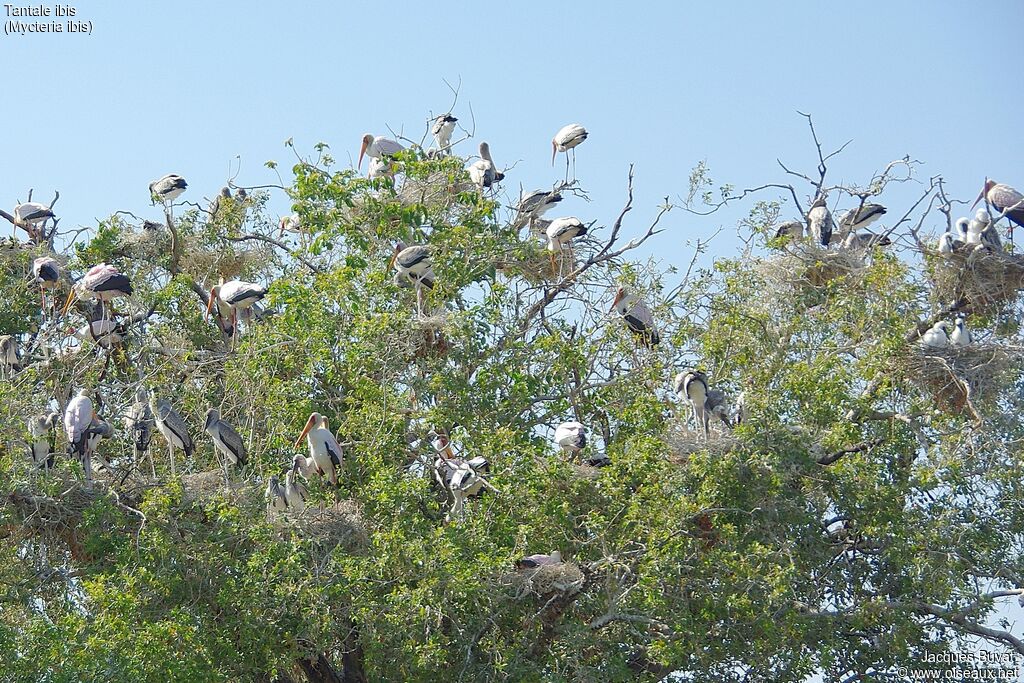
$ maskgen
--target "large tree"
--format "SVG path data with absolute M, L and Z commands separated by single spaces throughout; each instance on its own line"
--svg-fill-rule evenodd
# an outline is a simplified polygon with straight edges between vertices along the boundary
M 517 217 L 514 198 L 472 185 L 461 157 L 401 152 L 387 175 L 371 180 L 336 165 L 325 146 L 293 164 L 291 184 L 166 213 L 158 224 L 118 211 L 90 230 L 59 237 L 52 223 L 19 231 L 0 250 L 0 331 L 19 341 L 23 362 L 0 387 L 0 670 L 15 681 L 611 681 L 658 680 L 799 682 L 819 670 L 830 680 L 883 680 L 935 653 L 1001 649 L 1024 657 L 1024 643 L 992 619 L 999 600 L 1019 595 L 1024 573 L 1019 288 L 1024 284 L 1024 261 L 1007 250 L 974 249 L 941 255 L 930 238 L 958 217 L 940 177 L 931 177 L 916 204 L 892 207 L 877 232 L 893 244 L 842 247 L 841 224 L 829 249 L 775 233 L 780 217 L 804 219 L 813 199 L 827 195 L 827 207 L 857 208 L 915 172 L 913 161 L 896 161 L 860 186 L 830 184 L 827 166 L 839 160 L 818 148 L 820 166 L 809 174 L 789 170 L 763 187 L 713 192 L 707 168 L 697 167 L 678 206 L 634 207 L 632 173 L 623 169 L 622 210 L 611 216 L 580 216 L 591 230 L 552 262 L 536 223 Z M 53 409 L 62 412 L 78 387 L 90 389 L 97 412 L 118 430 L 98 451 L 112 463 L 89 483 L 59 434 L 53 471 L 31 466 L 26 418 Z M 290 465 L 299 433 L 312 411 L 325 415 L 345 454 L 338 488 L 312 475 L 305 512 L 267 512 L 263 489 Z M 635 257 L 668 220 L 740 205 L 750 210 L 737 227 L 745 247 L 704 267 L 709 242 L 697 243 L 693 261 L 665 270 Z M 71 280 L 103 261 L 131 277 L 135 294 L 102 314 L 86 301 L 59 313 L 71 282 L 65 278 L 42 310 L 30 266 L 42 254 L 58 258 Z M 173 404 L 198 445 L 172 476 L 165 442 L 155 434 L 148 459 L 137 462 L 134 434 L 120 427 L 140 385 Z M 458 515 L 434 472 L 436 434 L 446 435 L 457 455 L 487 457 L 487 489 Z M 699 368 L 732 405 L 705 440 L 671 381 L 685 367 Z M 263 315 L 235 324 L 219 315 L 204 320 L 210 289 L 223 278 L 270 284 Z M 248 464 L 224 477 L 203 424 L 209 406 L 237 429 L 248 447 Z M 427 290 L 397 278 L 389 262 L 398 243 L 430 245 L 436 282 Z M 649 304 L 661 338 L 656 346 L 609 309 L 619 286 Z M 923 348 L 922 332 L 964 314 L 977 340 L 967 347 Z M 67 335 L 96 315 L 114 315 L 125 339 L 109 349 Z M 559 452 L 550 438 L 563 421 L 581 421 L 591 437 L 581 455 Z M 297 232 L 283 232 L 264 206 L 273 192 L 286 192 L 299 219 Z M 517 557 L 559 549 L 563 564 L 516 570 Z M 556 189 L 585 196 L 574 181 Z

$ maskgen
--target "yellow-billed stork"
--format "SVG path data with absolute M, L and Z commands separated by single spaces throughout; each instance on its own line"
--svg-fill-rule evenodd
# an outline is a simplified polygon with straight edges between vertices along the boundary
M 489 145 L 487 142 L 481 142 L 479 146 L 480 158 L 472 163 L 468 168 L 468 172 L 473 183 L 481 190 L 488 188 L 504 179 L 504 173 L 498 172 L 491 156 Z
M 660 338 L 651 311 L 644 301 L 621 286 L 617 289 L 611 308 L 622 316 L 631 332 L 638 338 L 643 345 L 651 347 L 659 344 Z
M 433 289 L 435 282 L 435 276 L 432 268 L 431 247 L 423 245 L 406 246 L 404 242 L 397 242 L 390 263 L 395 270 L 398 277 L 412 283 L 416 290 L 418 314 L 422 316 L 424 311 L 423 299 L 424 295 L 423 288 Z
M 534 569 L 546 566 L 561 564 L 563 560 L 561 552 L 556 549 L 547 554 L 531 554 L 516 560 L 515 565 L 517 569 Z
M 88 448 L 89 428 L 96 416 L 90 394 L 87 389 L 81 389 L 78 393 L 68 404 L 65 410 L 63 421 L 65 432 L 68 442 L 71 455 L 79 459 L 83 466 L 87 483 L 91 483 L 91 474 L 92 470 Z
M 105 304 L 116 298 L 130 296 L 133 292 L 133 287 L 128 277 L 119 272 L 116 267 L 101 262 L 87 271 L 73 286 L 68 296 L 63 312 L 67 313 L 76 298 L 84 300 L 99 299 L 106 318 L 106 309 Z
M 867 228 L 886 214 L 887 210 L 884 206 L 876 203 L 866 203 L 859 207 L 845 211 L 839 216 L 838 223 L 844 235 L 849 233 Z
M 583 126 L 577 123 L 572 123 L 561 128 L 552 139 L 552 167 L 554 164 L 555 158 L 558 152 L 566 153 L 566 179 L 568 182 L 569 170 L 569 151 L 572 150 L 573 167 L 575 170 L 575 148 L 587 139 L 589 134 Z
M 587 445 L 587 440 L 586 429 L 582 423 L 573 421 L 560 424 L 555 430 L 554 439 L 555 443 L 564 451 L 574 456 L 578 455 Z
M 315 412 L 310 415 L 302 432 L 295 443 L 295 447 L 299 446 L 304 437 L 307 441 L 311 457 L 319 475 L 327 477 L 331 484 L 337 488 L 343 460 L 342 448 L 329 428 L 327 417 Z
M 206 319 L 216 304 L 223 317 L 230 313 L 230 327 L 233 336 L 238 321 L 239 313 L 248 309 L 266 296 L 267 289 L 257 284 L 238 280 L 233 280 L 215 285 L 211 288 L 206 310 Z
M 166 207 L 184 192 L 187 188 L 187 183 L 182 176 L 175 174 L 168 174 L 150 183 L 149 188 L 151 199 L 154 204 L 158 201 Z
M 357 167 L 361 167 L 362 160 L 364 156 L 368 156 L 372 158 L 380 158 L 386 156 L 392 156 L 404 150 L 405 147 L 393 139 L 382 136 L 377 136 L 367 133 L 362 138 Z
M 532 231 L 534 222 L 541 217 L 563 199 L 562 195 L 556 191 L 545 191 L 540 189 L 529 192 L 523 191 L 516 209 L 517 213 L 516 217 L 512 224 L 513 228 L 518 230 L 529 222 Z
M 61 267 L 59 262 L 55 258 L 48 256 L 42 256 L 34 259 L 32 268 L 33 278 L 40 288 L 41 296 L 41 309 L 45 312 L 46 307 L 45 298 L 45 291 L 49 289 L 53 289 L 58 286 L 61 275 Z
M 1010 222 L 1010 236 L 1012 241 L 1013 225 L 1024 226 L 1024 194 L 1008 185 L 986 178 L 985 183 L 978 197 L 972 206 L 972 210 L 983 198 L 991 206 L 1005 215 Z

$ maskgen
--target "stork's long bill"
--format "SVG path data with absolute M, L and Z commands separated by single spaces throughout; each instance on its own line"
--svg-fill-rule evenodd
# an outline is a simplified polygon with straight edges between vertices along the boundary
M 316 425 L 316 413 L 311 414 L 302 432 L 299 436 L 295 443 L 295 447 L 298 448 L 303 440 L 308 434 Z
M 557 153 L 557 144 L 555 140 L 553 139 L 551 145 L 552 143 L 552 167 L 554 164 Z
M 361 164 L 369 144 L 370 144 L 370 140 L 366 138 L 370 136 L 367 136 L 362 139 L 357 166 L 357 168 L 361 168 Z
M 978 196 L 975 201 L 971 206 L 971 210 L 973 210 L 977 204 L 985 198 L 989 190 L 996 184 L 995 181 L 986 178 L 985 183 L 982 188 Z
M 211 312 L 216 300 L 217 296 L 215 292 L 215 288 L 211 288 L 210 292 L 204 320 L 208 321 Z

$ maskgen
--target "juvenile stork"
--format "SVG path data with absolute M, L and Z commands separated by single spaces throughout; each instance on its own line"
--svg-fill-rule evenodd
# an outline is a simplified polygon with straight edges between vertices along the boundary
M 310 416 L 302 432 L 294 444 L 298 447 L 304 437 L 307 441 L 311 457 L 319 475 L 327 477 L 331 484 L 337 488 L 342 465 L 343 457 L 342 449 L 329 427 L 327 418 L 318 413 L 314 412 Z
M 34 466 L 38 469 L 51 469 L 55 462 L 55 428 L 60 418 L 59 413 L 51 412 L 38 414 L 28 419 L 27 426 L 32 439 L 29 445 L 29 453 Z
M 966 325 L 966 318 L 962 315 L 958 315 L 952 330 L 948 336 L 948 340 L 951 346 L 956 347 L 964 347 L 969 345 L 974 342 L 972 334 Z
M 316 472 L 316 466 L 312 458 L 298 454 L 294 454 L 292 462 L 292 467 L 308 482 Z
M 649 348 L 659 344 L 660 338 L 651 311 L 645 302 L 634 294 L 627 292 L 625 288 L 620 286 L 617 291 L 610 310 L 616 311 L 622 316 L 630 330 L 643 345 Z
M 165 399 L 159 399 L 153 394 L 150 398 L 150 405 L 157 428 L 168 444 L 172 478 L 176 477 L 175 449 L 182 450 L 187 458 L 193 454 L 194 444 L 184 420 L 173 408 L 170 402 Z
M 773 236 L 776 240 L 785 237 L 791 240 L 796 240 L 803 239 L 805 227 L 804 222 L 792 220 L 786 221 L 776 226 L 776 229 Z
M 82 463 L 87 484 L 91 485 L 92 477 L 92 470 L 88 446 L 89 436 L 89 428 L 96 416 L 89 390 L 81 389 L 78 393 L 68 404 L 65 410 L 63 421 L 65 433 L 68 441 L 70 454 Z
M 553 550 L 548 554 L 534 554 L 526 556 L 516 560 L 515 565 L 517 569 L 534 569 L 546 566 L 561 564 L 563 560 L 561 552 L 557 550 Z
M 81 341 L 91 341 L 104 349 L 108 349 L 121 343 L 124 336 L 124 330 L 117 322 L 107 319 L 101 319 L 88 323 L 77 329 L 72 329 L 70 334 Z
M 124 424 L 127 433 L 132 436 L 133 450 L 133 463 L 136 467 L 149 450 L 154 421 L 153 414 L 148 402 L 148 393 L 145 388 L 140 386 L 136 389 L 135 401 L 130 407 L 125 417 Z M 151 465 L 151 476 L 156 479 L 155 464 L 152 455 L 149 460 Z
M 431 131 L 440 152 L 445 153 L 449 151 L 451 137 L 458 119 L 449 113 L 440 115 L 434 119 Z
M 556 191 L 546 191 L 537 189 L 531 192 L 522 191 L 519 203 L 516 208 L 517 214 L 512 224 L 513 229 L 519 230 L 529 222 L 532 231 L 533 223 L 563 199 L 562 195 Z
M 830 243 L 835 226 L 833 218 L 827 206 L 827 199 L 824 195 L 820 195 L 812 204 L 807 215 L 811 235 L 817 244 L 827 248 Z
M 187 188 L 187 183 L 182 176 L 175 174 L 167 174 L 159 179 L 150 183 L 149 188 L 151 199 L 154 205 L 159 201 L 165 208 L 169 207 L 171 202 L 182 194 Z
M 109 459 L 103 456 L 98 454 L 98 445 L 102 440 L 112 438 L 114 434 L 112 426 L 107 422 L 98 417 L 94 417 L 87 430 L 86 441 L 86 449 L 89 459 L 89 464 L 97 470 L 110 469 L 111 465 Z
M 293 458 L 293 464 L 286 474 L 284 489 L 284 494 L 285 500 L 289 509 L 298 512 L 304 511 L 305 506 L 305 502 L 308 496 L 308 491 L 302 482 L 298 481 L 297 477 L 300 470 L 300 466 Z
M 419 245 L 407 246 L 402 242 L 397 242 L 390 263 L 397 273 L 399 277 L 412 283 L 416 289 L 418 314 L 422 316 L 424 311 L 423 288 L 433 289 L 435 282 L 435 277 L 432 267 L 431 250 L 429 246 Z
M 929 348 L 945 348 L 949 346 L 949 338 L 947 332 L 949 328 L 949 324 L 944 321 L 938 321 L 921 335 L 920 341 L 923 346 Z
M 564 217 L 552 220 L 546 230 L 548 243 L 547 248 L 549 252 L 552 273 L 556 273 L 555 260 L 555 252 L 559 252 L 559 265 L 557 269 L 557 275 L 562 276 L 563 259 L 561 259 L 561 253 L 563 249 L 568 249 L 571 257 L 573 255 L 572 248 L 572 240 L 576 238 L 587 234 L 589 228 L 576 217 Z
M 975 249 L 986 248 L 992 251 L 1002 251 L 1002 244 L 997 230 L 988 211 L 984 209 L 979 209 L 976 213 L 974 218 L 969 221 L 968 228 L 968 244 L 973 244 Z
M 218 305 L 218 311 L 226 310 L 230 315 L 231 334 L 234 335 L 240 312 L 244 312 L 266 296 L 267 290 L 266 288 L 253 283 L 237 280 L 223 282 L 211 288 L 206 311 L 206 319 L 208 319 L 214 305 Z
M 561 128 L 552 139 L 552 167 L 554 164 L 555 158 L 558 152 L 562 152 L 566 154 L 566 182 L 568 182 L 569 172 L 569 151 L 572 150 L 573 171 L 575 176 L 575 148 L 587 139 L 589 134 L 583 126 L 577 123 L 572 123 Z
M 938 248 L 939 253 L 946 257 L 963 249 L 967 243 L 969 227 L 969 220 L 966 218 L 959 218 L 955 224 L 956 232 L 954 233 L 947 229 L 939 239 Z
M 281 484 L 278 475 L 272 475 L 269 479 L 267 488 L 265 492 L 265 496 L 267 503 L 267 511 L 269 516 L 274 512 L 285 512 L 288 508 L 288 504 L 285 492 L 285 488 Z
M 32 268 L 33 278 L 34 282 L 39 285 L 41 296 L 41 310 L 45 312 L 46 308 L 45 294 L 46 290 L 52 290 L 58 286 L 61 274 L 61 270 L 60 263 L 55 259 L 49 256 L 44 256 L 34 259 Z M 56 306 L 56 302 L 51 305 Z
M 279 220 L 279 238 L 283 237 L 286 231 L 287 232 L 299 233 L 301 236 L 301 219 L 298 213 L 294 213 L 287 216 L 282 216 Z
M 709 434 L 709 416 L 707 408 L 707 404 L 709 389 L 706 375 L 702 372 L 692 369 L 686 369 L 674 378 L 673 387 L 676 394 L 682 399 L 687 401 L 691 404 L 694 421 L 700 435 L 707 441 Z
M 386 177 L 390 178 L 394 176 L 397 166 L 390 158 L 375 158 L 371 157 L 369 161 L 367 178 L 372 179 L 377 179 Z
M 472 163 L 468 168 L 468 172 L 473 183 L 481 190 L 490 188 L 495 184 L 502 181 L 506 177 L 504 173 L 498 172 L 491 156 L 489 145 L 487 142 L 481 142 L 479 148 L 480 158 Z
M 1009 234 L 1012 242 L 1014 223 L 1018 226 L 1024 226 L 1024 195 L 1013 187 L 986 178 L 983 188 L 971 208 L 975 207 L 983 198 L 991 206 L 1007 217 L 1011 224 Z
M 106 316 L 106 304 L 119 297 L 129 297 L 133 292 L 133 287 L 128 277 L 119 272 L 116 267 L 101 262 L 87 271 L 72 287 L 63 310 L 65 315 L 76 299 L 87 300 L 99 300 L 104 319 Z
M 867 251 L 872 249 L 876 246 L 888 246 L 892 244 L 891 240 L 888 236 L 867 232 L 853 232 L 849 233 L 844 240 L 842 245 L 845 250 Z
M 14 373 L 20 371 L 22 367 L 20 349 L 17 341 L 15 337 L 11 335 L 2 335 L 0 338 L 0 365 L 3 369 L 3 378 L 10 379 Z
M 587 443 L 586 429 L 582 423 L 573 421 L 560 424 L 556 429 L 554 435 L 554 441 L 562 450 L 572 456 L 578 456 L 581 451 L 586 447 Z
M 231 425 L 220 417 L 219 411 L 213 407 L 207 411 L 204 429 L 212 438 L 215 448 L 224 458 L 222 462 L 225 479 L 225 486 L 229 486 L 228 463 L 240 468 L 247 463 L 247 455 L 243 439 Z
M 357 168 L 361 167 L 363 157 L 366 156 L 379 159 L 386 156 L 392 156 L 404 150 L 404 146 L 392 139 L 382 136 L 377 136 L 367 133 L 362 138 Z

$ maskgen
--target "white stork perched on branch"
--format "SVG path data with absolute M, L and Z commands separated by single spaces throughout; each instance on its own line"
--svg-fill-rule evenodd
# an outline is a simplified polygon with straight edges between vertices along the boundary
M 167 174 L 159 179 L 150 183 L 149 188 L 151 200 L 154 204 L 158 201 L 168 209 L 172 201 L 182 194 L 188 187 L 187 183 L 183 177 L 177 174 Z
M 575 175 L 575 148 L 587 139 L 589 135 L 588 131 L 581 125 L 577 123 L 572 123 L 561 128 L 552 139 L 552 167 L 554 164 L 555 158 L 558 152 L 562 152 L 566 154 L 566 180 L 568 183 L 569 169 L 569 153 L 572 149 L 573 170 Z
M 295 443 L 295 448 L 299 446 L 304 437 L 307 441 L 311 457 L 318 473 L 326 477 L 334 487 L 338 487 L 343 459 L 342 449 L 329 427 L 327 417 L 315 412 L 310 415 L 302 432 Z
M 119 297 L 129 297 L 133 292 L 133 287 L 129 278 L 121 273 L 116 267 L 101 262 L 87 271 L 73 286 L 68 296 L 63 312 L 66 314 L 76 299 L 87 300 L 98 300 L 106 318 L 106 304 Z
M 43 235 L 40 226 L 50 219 L 55 219 L 55 215 L 49 207 L 39 203 L 29 201 L 16 205 L 12 218 L 15 226 L 24 229 L 32 241 L 39 243 Z
M 49 256 L 42 256 L 34 259 L 32 268 L 33 278 L 34 282 L 40 287 L 41 297 L 41 310 L 45 312 L 46 308 L 45 295 L 45 291 L 49 289 L 53 289 L 58 286 L 61 275 L 61 267 L 59 262 L 55 259 Z M 52 305 L 56 306 L 56 302 Z
M 616 311 L 622 316 L 630 330 L 644 346 L 651 347 L 659 344 L 660 338 L 651 311 L 645 302 L 633 294 L 627 292 L 621 285 L 617 290 L 611 309 Z
M 247 463 L 246 449 L 242 438 L 230 424 L 221 418 L 218 409 L 211 408 L 207 411 L 204 428 L 212 438 L 215 448 L 224 458 L 222 462 L 225 479 L 225 486 L 229 486 L 228 463 L 240 468 Z
M 157 428 L 163 436 L 168 444 L 172 478 L 176 477 L 176 467 L 174 453 L 175 449 L 182 450 L 186 457 L 190 457 L 194 449 L 194 444 L 185 421 L 173 408 L 170 402 L 165 399 L 157 399 L 154 394 L 150 399 L 150 404 Z
M 206 312 L 206 320 L 216 303 L 223 318 L 225 308 L 230 314 L 230 334 L 234 336 L 240 312 L 246 311 L 266 296 L 267 289 L 257 284 L 238 280 L 234 280 L 213 286 L 210 291 Z
M 556 272 L 555 261 L 555 252 L 560 252 L 564 249 L 568 249 L 571 256 L 572 252 L 572 242 L 575 238 L 586 235 L 589 228 L 576 217 L 563 217 L 552 220 L 546 229 L 546 233 L 548 242 L 547 247 L 550 256 L 552 273 Z M 563 261 L 559 257 L 559 266 L 556 273 L 561 277 Z
M 363 136 L 360 149 L 357 167 L 361 167 L 362 160 L 364 156 L 380 159 L 387 156 L 392 156 L 404 150 L 404 146 L 392 139 L 382 136 L 375 136 L 368 133 Z
M 451 137 L 458 119 L 449 113 L 440 115 L 434 119 L 431 131 L 440 152 L 444 153 L 448 151 L 450 146 Z
M 435 282 L 435 277 L 432 267 L 431 250 L 430 246 L 420 245 L 406 246 L 404 242 L 397 242 L 390 263 L 395 270 L 398 277 L 412 283 L 416 289 L 417 305 L 417 312 L 421 317 L 424 312 L 424 295 L 423 288 L 433 289 Z
M 29 445 L 29 453 L 34 466 L 39 469 L 51 469 L 55 462 L 55 428 L 60 418 L 58 412 L 52 412 L 38 414 L 28 419 L 27 427 L 32 439 Z

